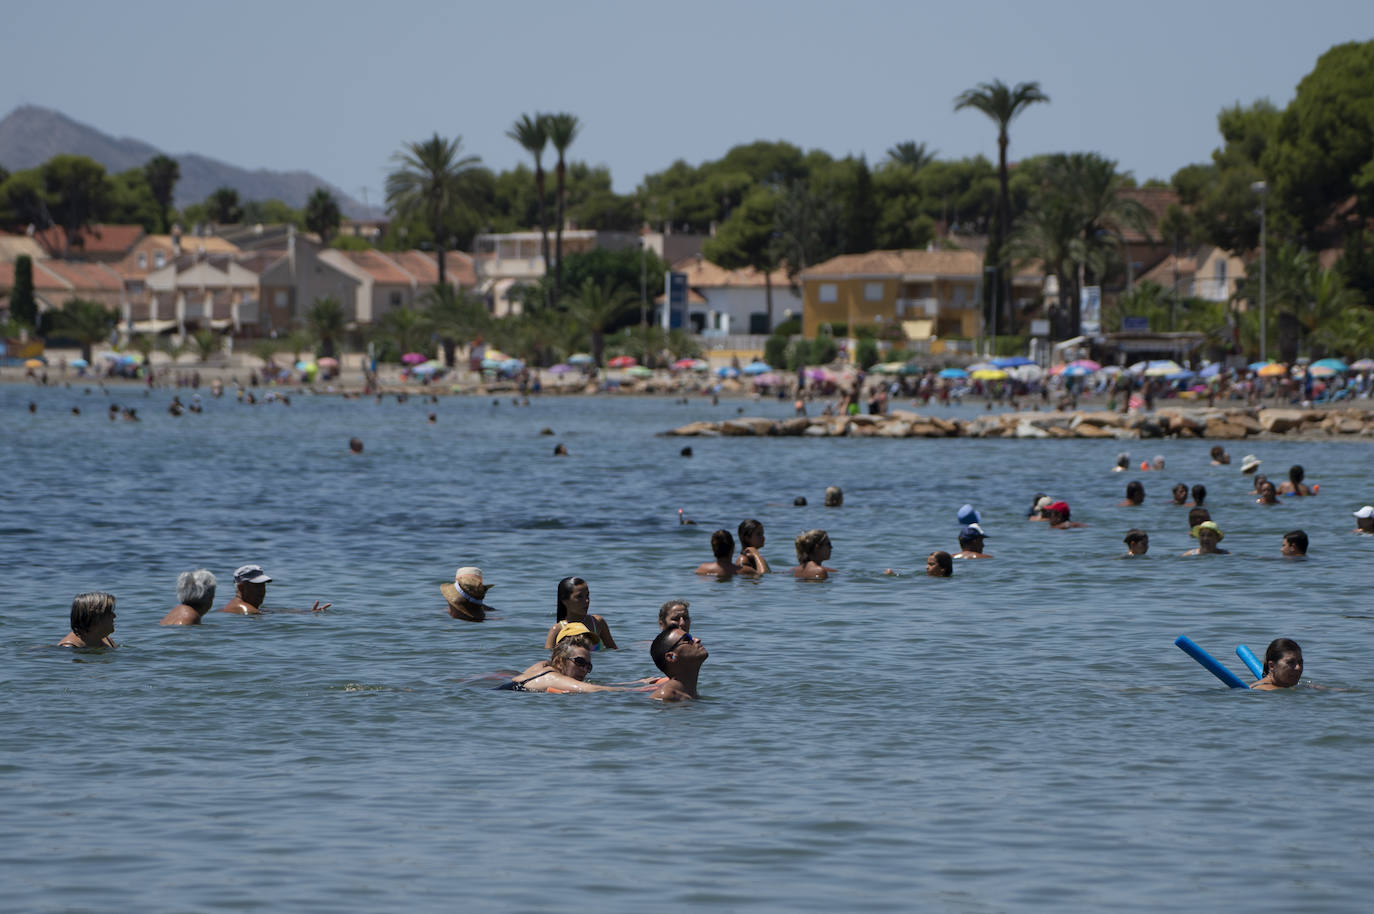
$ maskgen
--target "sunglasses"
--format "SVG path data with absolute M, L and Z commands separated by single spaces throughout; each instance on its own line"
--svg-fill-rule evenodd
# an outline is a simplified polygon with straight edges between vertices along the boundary
M 581 657 L 572 657 L 570 658 L 571 663 L 579 668 L 590 671 L 594 668 L 592 663 L 589 659 Z
M 690 644 L 695 643 L 700 643 L 701 638 L 696 638 L 685 632 L 683 632 L 682 637 L 677 640 L 669 651 L 674 651 L 684 643 Z

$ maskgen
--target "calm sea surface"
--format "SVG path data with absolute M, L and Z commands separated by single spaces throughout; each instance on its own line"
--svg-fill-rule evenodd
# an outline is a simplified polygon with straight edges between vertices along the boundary
M 296 396 L 289 407 L 209 399 L 202 415 L 168 416 L 168 392 L 0 387 L 0 568 L 7 591 L 0 617 L 0 909 L 18 911 L 839 910 L 1367 909 L 1374 886 L 1374 608 L 1369 597 L 1374 538 L 1354 535 L 1351 511 L 1374 500 L 1374 442 L 1235 442 L 1231 467 L 1208 466 L 1208 441 L 668 439 L 656 433 L 689 420 L 787 413 L 777 402 L 548 398 L 523 409 L 481 398 L 373 402 Z M 595 655 L 597 682 L 653 675 L 647 651 L 662 601 L 684 596 L 709 651 L 698 702 L 666 707 L 638 693 L 559 696 L 492 691 L 501 678 L 540 659 L 559 577 L 581 574 L 623 649 Z M 798 531 L 826 527 L 840 573 L 825 583 L 799 583 L 786 574 L 721 582 L 693 575 L 713 528 L 762 519 L 770 562 L 786 571 Z M 328 614 L 210 615 L 202 627 L 160 628 L 180 571 L 206 566 L 221 579 L 217 606 L 232 593 L 232 569 L 251 561 L 270 573 L 269 608 L 334 601 Z M 1249 681 L 1233 647 L 1290 635 L 1305 649 L 1305 684 L 1290 693 L 1232 693 L 1172 645 L 1184 632 Z M 116 651 L 58 650 L 73 594 L 98 588 L 117 594 Z M 1175 481 L 1204 484 L 1231 557 L 1187 558 L 1186 510 L 1166 504 Z M 965 501 L 980 508 L 994 561 L 958 562 L 952 580 L 921 576 L 928 551 L 957 549 L 955 511 Z M 464 563 L 483 567 L 498 614 L 483 625 L 449 620 L 437 587 Z M 1274 477 L 1300 461 L 1320 496 L 1257 507 L 1238 459 L 1254 451 Z M 1065 498 L 1088 528 L 1057 532 L 1023 519 L 1034 493 Z M 1110 473 L 1120 450 L 1168 459 L 1165 473 Z M 1308 561 L 1279 559 L 1280 535 L 1300 527 L 1312 537 Z M 1151 533 L 1149 557 L 1122 562 L 1124 531 L 1138 525 Z M 1140 478 L 1149 494 L 1142 508 L 1116 508 L 1128 480 Z M 108 402 L 137 406 L 142 423 L 106 421 Z M 844 487 L 842 509 L 820 506 L 828 484 Z M 347 454 L 351 435 L 365 439 L 364 456 Z M 700 525 L 678 526 L 679 507 Z

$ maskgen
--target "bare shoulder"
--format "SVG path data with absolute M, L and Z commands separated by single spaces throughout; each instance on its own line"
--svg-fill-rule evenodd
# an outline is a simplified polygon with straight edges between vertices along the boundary
M 651 694 L 651 699 L 668 702 L 675 702 L 689 700 L 693 697 L 670 679 L 662 685 Z
M 159 624 L 165 626 L 201 624 L 201 617 L 194 609 L 185 605 L 180 605 L 169 611 Z

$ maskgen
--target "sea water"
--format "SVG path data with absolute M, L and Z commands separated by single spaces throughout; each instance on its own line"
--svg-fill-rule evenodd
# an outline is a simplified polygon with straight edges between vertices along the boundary
M 1370 441 L 1233 441 L 1231 466 L 1209 466 L 1207 441 L 664 438 L 657 433 L 690 420 L 791 413 L 776 401 L 597 398 L 382 400 L 293 395 L 290 406 L 206 398 L 204 413 L 169 416 L 167 391 L 0 387 L 0 565 L 7 594 L 0 615 L 0 908 L 27 911 L 724 910 L 1361 909 L 1374 889 L 1371 782 L 1374 611 L 1368 594 L 1374 537 L 1353 535 L 1352 510 L 1374 501 Z M 709 648 L 697 702 L 664 706 L 639 692 L 561 696 L 492 691 L 508 675 L 541 659 L 560 577 L 582 575 L 622 649 L 594 654 L 596 682 L 654 676 L 647 649 L 666 598 L 691 600 L 692 630 Z M 232 569 L 253 561 L 272 575 L 266 606 L 298 610 L 332 600 L 327 614 L 209 615 L 200 627 L 159 628 L 181 571 L 206 566 L 219 577 L 218 606 L 232 594 Z M 1305 648 L 1304 686 L 1272 694 L 1229 691 L 1172 644 L 1185 632 L 1249 682 L 1233 647 L 1288 635 Z M 760 518 L 776 575 L 720 581 L 691 573 L 709 555 L 710 532 Z M 118 595 L 115 651 L 58 650 L 73 594 L 94 589 Z M 1230 557 L 1188 557 L 1187 509 L 1167 503 L 1174 482 L 1203 483 Z M 979 508 L 993 560 L 957 562 L 951 580 L 922 575 L 930 550 L 957 551 L 955 511 L 966 501 Z M 438 586 L 466 564 L 482 566 L 496 612 L 482 625 L 449 619 Z M 1300 462 L 1321 495 L 1259 507 L 1238 463 L 1253 451 L 1276 480 Z M 837 574 L 825 582 L 794 581 L 792 538 L 813 526 L 829 530 Z M 1068 500 L 1083 529 L 1057 531 L 1024 518 L 1037 491 Z M 1117 451 L 1168 461 L 1165 472 L 1111 473 Z M 1281 535 L 1299 527 L 1312 537 L 1307 561 L 1279 558 Z M 1121 560 L 1129 527 L 1150 532 L 1149 557 Z M 1117 507 L 1129 479 L 1145 484 L 1143 507 Z M 108 421 L 108 403 L 137 407 L 142 422 Z M 825 486 L 843 487 L 843 507 L 822 507 Z

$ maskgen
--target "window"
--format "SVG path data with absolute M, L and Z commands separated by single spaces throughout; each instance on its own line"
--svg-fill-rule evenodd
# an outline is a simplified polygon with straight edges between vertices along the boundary
M 765 312 L 752 312 L 749 317 L 749 333 L 752 335 L 766 335 L 772 332 L 769 325 L 768 314 Z
M 137 265 L 139 269 L 143 270 L 147 268 L 147 257 L 146 252 L 140 252 L 137 256 Z
M 286 308 L 288 304 L 288 293 L 284 290 L 279 290 L 274 293 L 273 303 L 277 308 Z
M 835 303 L 838 299 L 838 289 L 837 284 L 831 283 L 821 283 L 818 289 L 818 301 L 822 303 Z
M 398 291 L 394 291 L 390 293 L 389 299 L 391 307 L 398 307 L 402 305 L 402 293 Z
M 160 269 L 164 267 L 166 260 L 165 253 L 161 251 L 156 251 L 154 257 L 155 268 Z
M 1227 271 L 1225 259 L 1218 259 L 1215 263 L 1215 277 L 1218 285 L 1224 287 L 1227 279 Z
M 872 302 L 878 302 L 883 300 L 884 296 L 884 284 L 881 282 L 869 282 L 865 283 L 864 294 L 865 301 Z

